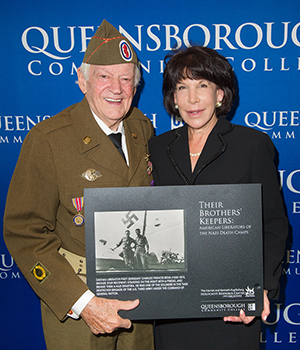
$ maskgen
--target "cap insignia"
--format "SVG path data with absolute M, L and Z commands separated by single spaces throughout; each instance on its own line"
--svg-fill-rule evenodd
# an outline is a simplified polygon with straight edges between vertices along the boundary
M 131 49 L 125 40 L 123 40 L 119 43 L 120 51 L 121 55 L 124 60 L 128 62 L 130 62 L 132 60 L 133 56 Z

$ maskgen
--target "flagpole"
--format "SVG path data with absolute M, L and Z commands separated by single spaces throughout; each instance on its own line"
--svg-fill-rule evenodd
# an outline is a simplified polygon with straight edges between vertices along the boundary
M 146 225 L 146 220 L 147 212 L 145 209 L 144 221 L 143 226 L 143 230 L 142 235 L 145 235 Z

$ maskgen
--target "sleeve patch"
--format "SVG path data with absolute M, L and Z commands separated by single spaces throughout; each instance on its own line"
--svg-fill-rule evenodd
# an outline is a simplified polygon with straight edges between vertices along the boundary
M 50 275 L 50 272 L 39 262 L 37 262 L 31 270 L 31 272 L 32 274 L 39 283 L 43 283 L 48 276 Z

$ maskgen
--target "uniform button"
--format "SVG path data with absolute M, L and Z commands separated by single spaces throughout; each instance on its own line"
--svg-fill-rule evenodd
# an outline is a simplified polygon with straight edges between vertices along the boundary
M 83 142 L 86 144 L 90 144 L 92 140 L 90 136 L 86 136 L 83 138 Z

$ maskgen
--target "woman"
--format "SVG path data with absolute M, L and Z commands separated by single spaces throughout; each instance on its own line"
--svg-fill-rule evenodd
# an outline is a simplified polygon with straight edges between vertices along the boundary
M 163 85 L 164 105 L 168 113 L 182 118 L 186 125 L 168 132 L 150 140 L 149 146 L 153 168 L 154 184 L 158 186 L 171 185 L 232 184 L 245 183 L 261 183 L 263 191 L 264 233 L 264 273 L 265 277 L 264 296 L 264 309 L 261 316 L 265 321 L 269 313 L 269 298 L 277 297 L 279 289 L 279 278 L 281 274 L 281 262 L 284 252 L 288 226 L 280 193 L 276 167 L 274 163 L 275 149 L 268 135 L 252 129 L 231 124 L 225 117 L 230 111 L 235 94 L 233 69 L 225 58 L 213 50 L 206 47 L 193 46 L 170 56 L 165 68 Z M 230 349 L 259 349 L 260 318 L 247 317 L 242 310 L 239 317 L 226 317 L 222 319 L 209 319 L 158 321 L 155 332 L 157 350 Z

